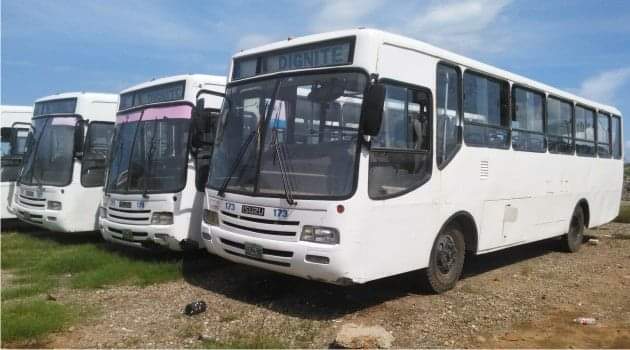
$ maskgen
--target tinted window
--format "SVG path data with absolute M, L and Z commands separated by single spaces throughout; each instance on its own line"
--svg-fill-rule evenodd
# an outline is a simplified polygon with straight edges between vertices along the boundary
M 594 111 L 578 105 L 575 109 L 575 125 L 576 153 L 581 156 L 594 156 L 596 151 L 595 144 L 595 113 Z
M 426 92 L 393 85 L 387 85 L 383 119 L 379 134 L 373 139 L 370 154 L 368 186 L 368 191 L 370 198 L 378 199 L 390 197 L 418 186 L 427 181 L 431 174 L 431 163 L 430 142 L 431 128 L 430 95 Z
M 513 90 L 512 140 L 513 149 L 522 151 L 545 152 L 544 120 L 544 97 L 543 95 L 524 88 L 516 87 Z
M 598 155 L 601 157 L 611 157 L 610 127 L 610 116 L 602 113 L 598 113 L 597 133 Z
M 465 72 L 463 81 L 464 87 L 464 119 L 466 124 L 464 130 L 465 140 L 468 145 L 475 146 L 481 146 L 497 148 L 509 148 L 509 135 L 508 98 L 508 84 L 495 79 L 489 78 L 470 72 Z
M 551 97 L 547 98 L 547 128 L 548 148 L 551 153 L 564 153 L 569 154 L 573 153 L 573 124 L 572 120 L 573 116 L 573 105 L 571 103 Z
M 613 157 L 616 159 L 621 159 L 622 155 L 621 129 L 621 119 L 617 116 L 613 116 L 612 119 L 611 129 L 612 141 L 612 147 Z
M 452 67 L 442 65 L 438 65 L 437 74 L 436 101 L 437 108 L 436 143 L 436 158 L 439 166 L 448 162 L 455 154 L 459 148 L 460 142 L 460 75 L 458 70 Z
M 111 143 L 114 127 L 114 123 L 103 123 L 93 122 L 89 126 L 85 142 L 84 153 L 82 161 L 81 182 L 83 186 L 90 187 L 103 186 L 105 172 L 107 165 L 107 156 Z

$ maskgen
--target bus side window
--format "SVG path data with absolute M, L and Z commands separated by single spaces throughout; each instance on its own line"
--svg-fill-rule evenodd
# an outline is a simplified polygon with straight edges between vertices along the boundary
M 512 143 L 513 149 L 518 151 L 541 152 L 546 152 L 544 128 L 544 95 L 521 87 L 514 87 L 512 95 L 513 99 L 512 122 Z
M 510 138 L 509 121 L 509 104 L 508 100 L 509 92 L 509 83 L 488 77 L 482 75 L 474 72 L 466 71 L 463 78 L 464 94 L 464 139 L 467 145 L 471 146 L 495 148 L 505 149 L 509 148 Z
M 461 91 L 460 86 L 461 76 L 459 70 L 453 67 L 438 63 L 437 70 L 436 103 L 437 107 L 436 144 L 436 156 L 438 167 L 443 167 L 455 156 L 461 144 Z
M 551 153 L 573 154 L 574 150 L 573 145 L 573 104 L 550 96 L 547 100 L 547 130 L 548 148 Z
M 575 131 L 576 153 L 580 156 L 594 156 L 596 152 L 595 141 L 595 112 L 591 110 L 578 105 L 575 109 Z
M 598 115 L 597 132 L 598 156 L 605 158 L 610 158 L 611 154 L 610 129 L 610 116 L 606 114 L 600 112 Z
M 431 96 L 428 91 L 387 84 L 383 118 L 380 132 L 372 141 L 370 152 L 368 184 L 368 193 L 371 199 L 384 199 L 405 193 L 425 183 L 431 176 L 432 160 L 430 151 L 431 139 Z

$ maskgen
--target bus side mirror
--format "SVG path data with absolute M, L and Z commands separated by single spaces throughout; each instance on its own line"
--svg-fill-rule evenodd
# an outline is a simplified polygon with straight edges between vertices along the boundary
M 385 85 L 378 82 L 372 85 L 371 85 L 364 99 L 362 112 L 363 120 L 363 124 L 362 126 L 364 135 L 373 136 L 378 135 L 382 121 L 385 96 Z
M 81 159 L 83 155 L 84 143 L 84 137 L 86 121 L 84 120 L 79 120 L 75 126 L 74 135 L 74 157 Z

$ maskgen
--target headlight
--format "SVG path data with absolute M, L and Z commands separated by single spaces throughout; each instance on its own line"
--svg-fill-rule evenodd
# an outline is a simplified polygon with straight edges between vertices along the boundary
M 106 218 L 107 216 L 107 208 L 103 207 L 99 207 L 99 213 L 101 218 Z
M 62 208 L 62 203 L 58 201 L 48 201 L 47 204 L 47 209 L 52 210 L 61 210 Z
M 173 213 L 169 212 L 157 212 L 152 214 L 151 220 L 151 224 L 154 225 L 172 225 L 173 223 Z
M 214 211 L 208 210 L 204 210 L 204 214 L 203 217 L 204 223 L 215 226 L 218 225 L 218 213 Z
M 300 240 L 318 243 L 331 244 L 338 244 L 340 240 L 339 233 L 338 229 L 328 227 L 310 226 L 307 225 L 303 227 Z

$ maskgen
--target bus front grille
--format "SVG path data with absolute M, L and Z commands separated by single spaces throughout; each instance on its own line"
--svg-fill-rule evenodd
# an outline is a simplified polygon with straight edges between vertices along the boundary
M 150 224 L 151 210 L 133 210 L 123 209 L 108 207 L 107 218 L 114 222 L 136 225 L 146 224 Z
M 18 200 L 20 204 L 25 206 L 39 209 L 43 209 L 45 206 L 45 201 L 47 201 L 43 198 L 36 198 L 28 197 L 23 195 L 19 195 Z
M 299 221 L 287 221 L 266 219 L 234 214 L 229 212 L 221 211 L 221 222 L 226 228 L 235 229 L 258 234 L 262 234 L 271 237 L 276 237 L 291 238 L 296 237 L 299 225 Z
M 245 254 L 245 244 L 236 242 L 222 238 L 220 240 L 222 244 L 223 251 L 231 255 L 246 259 L 260 262 L 272 265 L 287 267 L 290 267 L 291 265 L 289 261 L 284 261 L 272 260 L 268 259 L 269 257 L 278 258 L 284 258 L 284 259 L 293 257 L 293 252 L 289 251 L 285 251 L 263 248 L 262 257 L 255 257 L 249 256 Z

